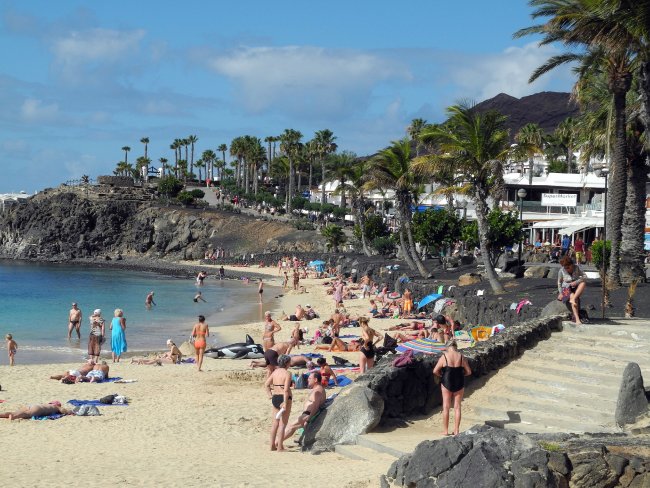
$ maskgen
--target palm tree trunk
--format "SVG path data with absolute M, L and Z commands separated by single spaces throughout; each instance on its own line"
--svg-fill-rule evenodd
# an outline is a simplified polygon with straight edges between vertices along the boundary
M 356 215 L 357 224 L 359 225 L 361 237 L 362 249 L 365 255 L 370 256 L 372 255 L 368 245 L 367 238 L 365 232 L 365 215 L 364 210 L 365 204 L 363 198 L 352 197 L 352 206 L 355 211 Z
M 309 178 L 308 182 L 309 186 L 309 189 L 311 192 L 312 184 L 313 164 L 313 161 L 310 160 L 309 169 Z
M 611 241 L 611 251 L 608 276 L 611 287 L 620 285 L 620 248 L 622 233 L 623 216 L 626 199 L 627 181 L 627 166 L 626 151 L 627 147 L 626 134 L 626 90 L 621 87 L 623 80 L 615 80 L 614 99 L 615 137 L 612 159 L 610 169 L 609 185 L 607 202 L 608 208 L 606 238 Z
M 402 256 L 411 270 L 416 271 L 417 268 L 413 260 L 409 251 L 407 239 L 405 237 L 405 231 L 402 224 L 400 222 L 399 238 L 400 236 L 400 247 Z
M 398 207 L 398 213 L 400 217 L 401 223 L 408 242 L 408 247 L 407 249 L 415 266 L 422 277 L 425 278 L 429 277 L 430 273 L 426 269 L 419 256 L 416 249 L 412 233 L 411 224 L 410 198 L 404 196 L 400 196 L 396 194 Z
M 644 260 L 645 256 L 644 245 L 644 238 L 646 203 L 646 175 L 645 154 L 636 154 L 630 162 L 627 178 L 627 193 L 622 228 L 621 257 L 620 261 L 621 265 L 620 276 L 623 283 L 632 283 L 636 278 L 645 279 Z
M 645 130 L 645 144 L 646 149 L 650 151 L 650 136 L 649 138 L 650 130 L 650 61 L 646 61 L 640 65 L 638 94 L 642 102 L 642 109 L 640 112 L 640 117 L 643 123 Z
M 533 157 L 529 157 L 528 162 L 529 163 L 528 167 L 529 173 L 528 178 L 529 182 L 529 186 L 532 186 L 533 172 L 533 164 L 534 160 Z
M 494 268 L 491 263 L 489 250 L 490 248 L 487 236 L 488 232 L 487 211 L 487 207 L 486 203 L 488 195 L 477 190 L 474 196 L 475 210 L 478 227 L 478 231 L 482 258 L 485 267 L 485 271 L 491 287 L 495 294 L 504 294 L 505 290 L 499 281 Z
M 322 182 L 321 201 L 321 210 L 325 202 L 325 186 L 326 182 L 325 173 L 325 162 L 324 158 L 321 158 L 321 169 L 322 173 L 321 178 Z
M 287 214 L 291 214 L 291 200 L 293 196 L 294 174 L 294 167 L 293 160 L 290 156 L 289 161 L 289 180 L 287 192 L 288 192 L 287 199 Z

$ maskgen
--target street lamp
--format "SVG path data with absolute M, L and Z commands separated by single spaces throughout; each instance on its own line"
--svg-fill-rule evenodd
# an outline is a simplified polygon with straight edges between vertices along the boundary
M 524 188 L 517 190 L 517 195 L 519 199 L 519 207 L 520 212 L 519 217 L 523 227 L 523 199 L 527 196 L 527 192 Z M 518 248 L 518 257 L 519 265 L 521 265 L 521 258 L 523 242 L 523 235 L 520 235 L 520 240 Z
M 606 247 L 606 236 L 607 214 L 607 197 L 609 168 L 604 167 L 595 171 L 597 176 L 605 178 L 605 186 L 603 196 L 603 215 L 604 221 L 602 237 L 603 246 L 602 249 L 602 271 L 603 279 L 601 284 L 602 286 L 602 301 L 601 305 L 602 311 L 602 319 L 606 318 L 605 317 L 606 287 L 606 274 L 607 270 Z

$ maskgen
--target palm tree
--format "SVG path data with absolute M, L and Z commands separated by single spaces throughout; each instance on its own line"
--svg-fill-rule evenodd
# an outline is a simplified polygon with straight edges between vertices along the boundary
M 331 130 L 327 129 L 316 131 L 314 139 L 316 141 L 317 151 L 321 161 L 321 169 L 322 173 L 321 176 L 322 180 L 321 203 L 321 209 L 325 202 L 325 187 L 326 173 L 325 160 L 326 156 L 336 151 L 338 145 L 334 142 L 336 138 Z
M 281 138 L 280 149 L 287 156 L 289 163 L 289 180 L 287 206 L 287 214 L 291 214 L 291 203 L 294 193 L 293 181 L 294 169 L 294 165 L 302 148 L 302 144 L 300 141 L 303 136 L 299 131 L 292 129 L 286 129 L 280 137 Z
M 237 137 L 231 141 L 230 148 L 230 155 L 236 159 L 235 172 L 235 177 L 236 187 L 239 188 L 241 180 L 241 168 L 243 156 L 245 152 L 245 145 L 243 137 Z
M 420 175 L 414 172 L 412 166 L 410 141 L 405 138 L 399 141 L 394 141 L 391 146 L 382 150 L 371 158 L 368 178 L 367 189 L 375 189 L 379 188 L 392 189 L 395 193 L 400 230 L 399 234 L 401 247 L 404 258 L 411 269 L 416 270 L 424 277 L 431 275 L 425 268 L 416 250 L 411 228 L 412 208 L 423 180 Z
M 451 166 L 464 179 L 475 208 L 483 260 L 487 277 L 494 293 L 505 293 L 504 288 L 499 282 L 489 257 L 488 223 L 487 219 L 489 198 L 502 193 L 503 185 L 503 174 L 502 161 L 508 153 L 508 132 L 505 126 L 506 117 L 493 111 L 481 113 L 475 111 L 472 104 L 460 104 L 448 108 L 449 119 L 445 124 L 425 129 L 421 136 L 423 141 L 438 144 L 438 153 L 419 161 L 414 169 L 428 175 L 433 175 L 440 170 L 447 171 Z
M 322 235 L 326 240 L 328 249 L 330 249 L 334 252 L 338 252 L 339 246 L 345 243 L 347 239 L 344 233 L 342 228 L 334 224 L 327 224 L 321 231 Z
M 150 141 L 148 137 L 144 137 L 140 139 L 140 142 L 144 144 L 144 157 L 147 158 L 148 156 L 148 145 Z
M 128 146 L 125 146 L 121 148 L 125 153 L 125 155 L 124 162 L 128 164 L 128 152 L 132 149 Z
M 165 175 L 165 171 L 167 164 L 168 160 L 166 158 L 162 157 L 158 159 L 161 164 L 161 177 L 164 177 Z
M 558 138 L 561 143 L 566 149 L 567 173 L 573 173 L 572 167 L 573 151 L 576 146 L 577 138 L 577 128 L 575 119 L 569 117 L 561 122 L 555 131 Z M 585 165 L 582 169 L 586 169 Z
M 416 157 L 419 156 L 419 153 L 421 146 L 420 134 L 424 128 L 427 124 L 426 120 L 421 118 L 417 118 L 412 120 L 411 124 L 407 128 L 407 134 L 411 141 L 415 141 L 416 145 Z
M 531 82 L 555 68 L 566 63 L 578 61 L 582 63 L 577 71 L 580 78 L 585 77 L 596 70 L 605 72 L 608 78 L 608 87 L 613 100 L 614 128 L 614 143 L 610 164 L 608 218 L 607 236 L 611 241 L 611 249 L 608 279 L 612 285 L 620 284 L 620 248 L 627 177 L 626 164 L 627 141 L 626 136 L 626 96 L 631 87 L 634 58 L 633 49 L 637 40 L 625 19 L 632 11 L 632 2 L 603 0 L 530 0 L 529 4 L 537 9 L 532 13 L 533 18 L 544 17 L 547 22 L 517 31 L 514 36 L 519 37 L 531 34 L 542 34 L 540 46 L 560 42 L 567 46 L 580 46 L 586 50 L 578 54 L 570 52 L 554 56 L 534 71 L 530 78 Z
M 267 170 L 267 174 L 270 174 L 271 170 L 272 158 L 272 144 L 275 140 L 274 136 L 269 136 L 265 137 L 264 142 L 268 144 L 268 152 L 267 159 L 268 157 Z
M 210 179 L 214 181 L 214 165 L 216 158 L 216 153 L 212 150 L 209 149 L 202 152 L 201 158 L 204 162 L 206 166 L 206 179 L 208 174 L 210 175 Z
M 306 157 L 309 163 L 309 171 L 308 184 L 310 191 L 312 186 L 313 178 L 312 179 L 313 173 L 313 165 L 316 158 L 318 154 L 318 145 L 315 139 L 312 139 L 305 144 L 306 153 Z
M 366 223 L 366 205 L 367 205 L 365 188 L 366 180 L 366 174 L 369 166 L 368 161 L 353 157 L 349 164 L 348 169 L 339 187 L 335 193 L 342 192 L 346 192 L 350 195 L 351 205 L 356 222 L 360 229 L 362 249 L 367 256 L 371 256 L 372 254 L 368 245 L 367 238 L 365 231 Z M 344 154 L 354 155 L 344 152 Z
M 532 123 L 528 123 L 521 128 L 515 137 L 518 144 L 518 149 L 522 152 L 527 155 L 528 159 L 529 178 L 529 186 L 532 186 L 534 155 L 543 151 L 543 133 L 538 124 Z
M 223 166 L 221 167 L 222 171 L 226 164 L 226 151 L 228 150 L 228 146 L 227 145 L 222 143 L 217 147 L 217 151 L 222 152 L 222 156 Z M 221 173 L 221 175 L 220 179 L 223 179 L 223 173 Z
M 338 183 L 336 193 L 341 195 L 340 208 L 346 209 L 346 191 L 348 188 L 347 180 L 351 177 L 353 170 L 353 166 L 356 159 L 356 154 L 344 150 L 343 152 L 331 155 L 328 159 L 327 166 L 329 169 L 328 173 L 330 176 L 328 181 L 337 181 Z
M 191 150 L 190 169 L 190 175 L 194 174 L 193 173 L 194 163 L 194 155 L 195 143 L 198 142 L 198 137 L 195 135 L 189 135 L 187 139 L 187 140 L 191 146 Z M 187 158 L 187 153 L 186 155 L 186 160 Z
M 202 176 L 201 169 L 205 167 L 206 167 L 206 163 L 202 160 L 204 159 L 199 158 L 195 163 L 195 166 L 198 170 L 198 180 L 200 184 L 202 180 Z M 206 171 L 206 178 L 207 176 L 207 169 Z

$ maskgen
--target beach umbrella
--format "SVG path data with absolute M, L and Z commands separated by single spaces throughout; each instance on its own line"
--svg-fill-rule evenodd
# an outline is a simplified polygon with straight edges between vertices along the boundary
M 418 302 L 418 306 L 417 309 L 419 309 L 430 303 L 434 302 L 443 297 L 443 295 L 439 294 L 435 293 L 437 294 L 431 294 L 424 297 Z
M 416 353 L 433 354 L 444 352 L 446 349 L 445 345 L 438 342 L 432 339 L 426 338 L 421 338 L 410 341 L 403 343 L 397 347 L 397 352 L 405 352 L 408 350 L 412 350 Z
M 308 266 L 321 266 L 325 264 L 325 262 L 321 260 L 315 260 L 308 263 Z

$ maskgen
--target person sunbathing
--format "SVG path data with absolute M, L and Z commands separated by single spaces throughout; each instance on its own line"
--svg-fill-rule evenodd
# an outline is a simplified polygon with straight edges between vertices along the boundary
M 97 382 L 101 382 L 109 378 L 109 367 L 105 360 L 100 364 L 95 364 L 92 370 L 88 372 L 85 376 L 79 376 L 75 382 L 91 382 L 89 383 Z
M 57 401 L 52 401 L 47 404 L 43 404 L 27 406 L 13 412 L 0 413 L 0 418 L 6 418 L 10 420 L 30 419 L 33 417 L 44 417 L 57 414 L 68 415 L 74 414 L 71 410 L 62 408 L 61 403 Z
M 50 379 L 58 380 L 62 380 L 67 377 L 71 376 L 75 379 L 79 377 L 84 376 L 94 368 L 95 364 L 94 360 L 89 360 L 77 369 L 69 370 L 63 374 L 50 376 Z
M 302 355 L 290 356 L 290 361 L 287 367 L 304 367 L 311 368 L 313 367 L 313 363 L 309 357 Z M 252 360 L 249 366 L 252 368 L 263 368 L 267 366 L 267 363 L 265 359 L 261 359 L 257 360 Z
M 322 344 L 316 345 L 315 350 L 326 350 L 329 352 L 346 352 L 359 351 L 360 343 L 354 340 L 349 344 L 337 337 L 332 337 L 332 344 Z
M 409 323 L 404 323 L 393 326 L 388 328 L 389 331 L 400 331 L 409 330 L 413 331 L 424 330 L 425 326 L 424 322 L 416 321 L 412 321 Z
M 162 365 L 163 363 L 172 364 L 179 364 L 182 358 L 182 354 L 174 342 L 169 338 L 166 345 L 171 349 L 163 354 L 158 354 L 154 357 L 144 358 L 146 357 L 139 358 L 135 357 L 131 359 L 131 364 L 148 365 Z
M 398 332 L 392 335 L 392 337 L 401 343 L 406 342 L 412 341 L 417 339 L 426 337 L 426 331 L 418 331 L 416 332 L 408 333 L 404 333 Z

